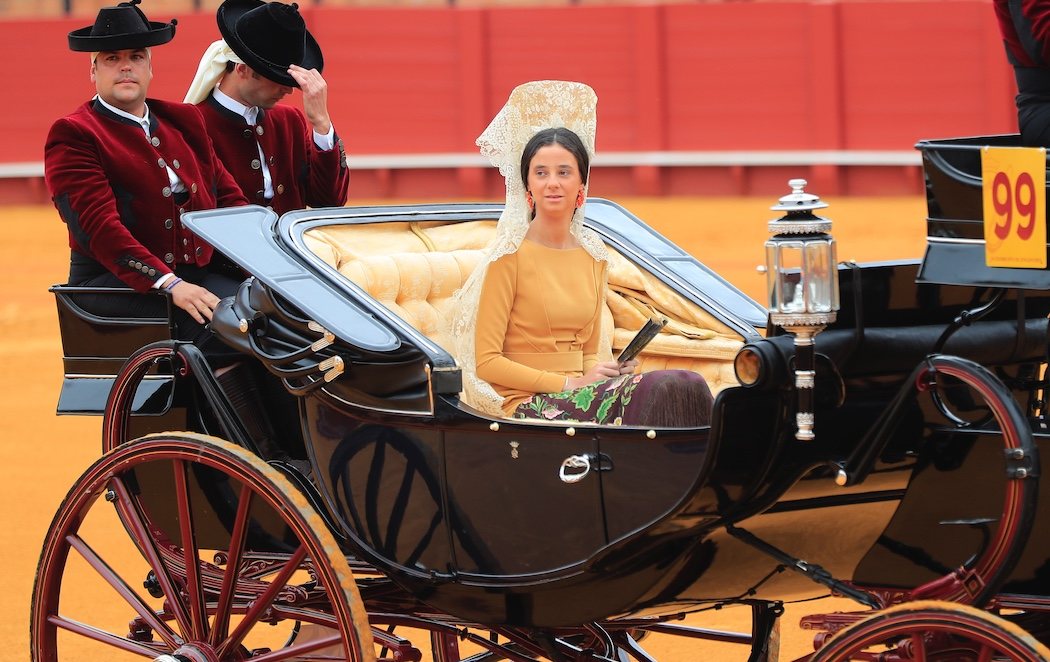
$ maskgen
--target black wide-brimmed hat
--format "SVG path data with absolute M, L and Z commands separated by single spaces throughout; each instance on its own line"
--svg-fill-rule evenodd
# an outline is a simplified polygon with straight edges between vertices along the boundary
M 68 36 L 68 42 L 70 50 L 82 52 L 109 51 L 144 48 L 165 44 L 174 38 L 177 20 L 166 23 L 150 21 L 137 6 L 142 0 L 131 0 L 112 7 L 105 7 L 100 9 L 93 25 L 70 32 Z
M 217 21 L 220 32 L 231 49 L 249 67 L 266 78 L 282 85 L 299 86 L 287 72 L 289 66 L 293 64 L 309 69 L 323 70 L 323 57 L 319 46 L 307 29 L 296 3 L 288 4 L 258 0 L 225 0 L 217 10 Z

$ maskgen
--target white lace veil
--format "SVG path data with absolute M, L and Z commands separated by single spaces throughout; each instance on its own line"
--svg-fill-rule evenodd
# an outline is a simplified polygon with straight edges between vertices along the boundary
M 476 377 L 475 332 L 482 286 L 489 263 L 518 249 L 529 227 L 531 212 L 526 202 L 526 190 L 521 178 L 520 161 L 525 145 L 539 130 L 565 127 L 579 135 L 592 161 L 595 153 L 596 111 L 597 97 L 590 87 L 582 83 L 562 81 L 534 81 L 519 86 L 513 90 L 507 102 L 476 141 L 481 151 L 506 179 L 506 203 L 497 225 L 495 238 L 486 249 L 485 257 L 453 298 L 449 323 L 454 352 L 462 371 L 465 402 L 491 415 L 502 416 L 503 399 L 488 383 Z M 597 260 L 608 260 L 607 249 L 596 233 L 583 227 L 586 204 L 575 211 L 570 226 L 570 233 L 584 249 Z

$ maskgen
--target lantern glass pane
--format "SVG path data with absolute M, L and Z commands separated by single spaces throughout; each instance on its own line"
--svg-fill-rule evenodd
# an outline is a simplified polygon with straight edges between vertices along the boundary
M 768 301 L 767 305 L 770 310 L 779 311 L 777 282 L 779 273 L 777 243 L 770 241 L 765 244 L 766 254 L 766 289 Z
M 834 297 L 833 293 L 838 275 L 834 271 L 834 254 L 832 242 L 825 240 L 808 241 L 804 248 L 805 258 L 804 272 L 805 276 L 805 294 L 806 306 L 805 311 L 811 313 L 824 313 L 831 312 Z
M 782 313 L 805 312 L 806 308 L 803 281 L 803 242 L 778 242 L 777 287 L 776 309 Z
M 830 241 L 830 257 L 832 289 L 831 292 L 831 310 L 836 311 L 840 310 L 839 282 L 838 273 L 836 244 L 833 238 Z

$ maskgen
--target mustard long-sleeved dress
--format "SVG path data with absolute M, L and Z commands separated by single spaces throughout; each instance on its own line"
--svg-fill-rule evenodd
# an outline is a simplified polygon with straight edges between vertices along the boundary
M 502 257 L 489 265 L 482 288 L 475 340 L 476 374 L 504 397 L 503 409 L 509 415 L 521 404 L 537 393 L 562 392 L 567 376 L 579 376 L 596 364 L 600 339 L 600 315 L 606 284 L 606 262 L 596 260 L 582 248 L 556 249 L 525 239 L 517 252 Z

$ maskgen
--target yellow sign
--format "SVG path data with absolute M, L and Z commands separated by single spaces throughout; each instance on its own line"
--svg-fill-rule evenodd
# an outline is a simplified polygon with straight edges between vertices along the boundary
M 1020 148 L 986 147 L 982 151 L 984 234 L 986 249 L 986 264 L 990 267 L 1047 268 L 1046 225 L 1046 148 Z

